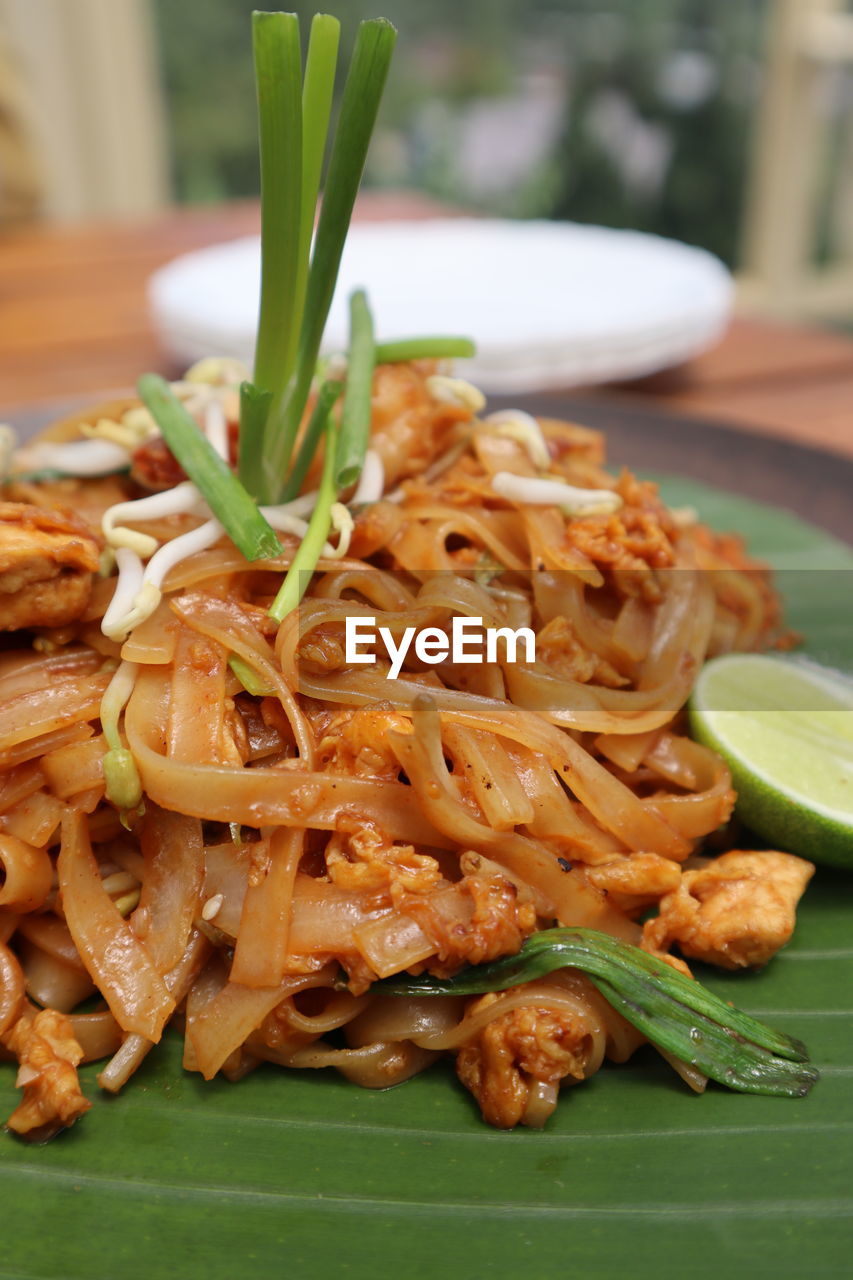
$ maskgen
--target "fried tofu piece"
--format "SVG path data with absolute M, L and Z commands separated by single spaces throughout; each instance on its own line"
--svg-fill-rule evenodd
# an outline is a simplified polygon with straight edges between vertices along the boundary
M 677 889 L 661 898 L 659 915 L 644 925 L 643 947 L 658 954 L 677 943 L 683 955 L 729 969 L 764 965 L 790 938 L 794 929 L 797 904 L 815 869 L 812 863 L 781 851 L 733 851 L 724 854 L 702 869 L 684 871 Z
M 78 619 L 86 609 L 91 592 L 93 577 L 99 566 L 100 545 L 97 539 L 82 520 L 68 510 L 46 510 L 26 503 L 0 502 L 0 631 L 14 631 L 28 628 L 63 626 Z

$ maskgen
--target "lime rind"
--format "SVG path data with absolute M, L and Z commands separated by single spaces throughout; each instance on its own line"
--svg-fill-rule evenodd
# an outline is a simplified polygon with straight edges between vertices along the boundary
M 778 847 L 830 865 L 853 868 L 853 682 L 847 674 L 821 667 L 809 659 L 769 657 L 765 655 L 729 655 L 710 661 L 700 675 L 688 710 L 693 736 L 726 758 L 738 796 L 736 814 L 755 832 Z

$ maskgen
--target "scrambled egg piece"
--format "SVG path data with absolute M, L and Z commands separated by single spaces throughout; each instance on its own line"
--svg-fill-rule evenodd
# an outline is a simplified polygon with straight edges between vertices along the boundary
M 19 1063 L 17 1083 L 24 1091 L 24 1097 L 7 1122 L 9 1128 L 22 1135 L 38 1130 L 37 1137 L 50 1137 L 58 1130 L 70 1125 L 92 1105 L 81 1093 L 76 1068 L 83 1057 L 83 1052 L 74 1036 L 69 1018 L 65 1014 L 45 1008 L 32 1017 L 28 1014 L 20 1019 L 4 1037 L 4 1042 L 17 1056 Z
M 456 1070 L 461 1081 L 477 1099 L 485 1120 L 497 1128 L 512 1128 L 524 1119 L 531 1093 L 539 1084 L 555 1085 L 568 1076 L 582 1081 L 589 1050 L 590 1032 L 586 1022 L 566 1009 L 521 1006 L 495 1018 L 470 1042 L 462 1047 L 457 1057 Z M 473 1003 L 468 1013 L 479 1012 L 499 1000 L 498 994 L 488 994 Z
M 567 535 L 573 545 L 601 570 L 612 572 L 622 594 L 652 601 L 660 599 L 660 587 L 655 571 L 672 566 L 675 561 L 674 542 L 676 531 L 670 514 L 659 498 L 654 485 L 639 481 L 626 471 L 619 476 L 616 489 L 625 504 L 619 512 L 611 515 L 584 517 L 571 520 L 567 527 Z
M 81 616 L 89 601 L 93 577 L 99 566 L 99 543 L 84 523 L 70 511 L 41 509 L 28 504 L 0 501 L 0 631 L 12 631 L 36 627 L 56 627 L 68 624 Z
M 338 712 L 324 724 L 317 720 L 317 726 L 320 736 L 318 755 L 321 767 L 331 772 L 390 781 L 396 780 L 400 772 L 400 765 L 389 743 L 389 732 L 411 733 L 411 722 L 388 703 L 384 702 Z
M 724 854 L 702 869 L 683 872 L 677 889 L 661 898 L 660 914 L 644 926 L 643 947 L 660 953 L 676 942 L 685 956 L 730 969 L 764 965 L 790 938 L 794 929 L 796 905 L 815 869 L 810 862 L 777 850 L 752 852 L 734 850 Z
M 371 446 L 381 457 L 388 487 L 424 470 L 443 446 L 450 430 L 457 422 L 470 422 L 475 414 L 470 406 L 438 400 L 430 392 L 426 381 L 435 371 L 434 362 L 422 361 L 409 364 L 379 365 L 375 371 L 372 398 L 372 427 Z
M 325 853 L 326 866 L 332 883 L 351 892 L 370 893 L 394 902 L 403 892 L 428 893 L 442 881 L 438 862 L 430 856 L 417 853 L 412 845 L 397 844 L 385 838 L 373 823 L 364 822 L 350 835 L 336 833 L 331 837 Z

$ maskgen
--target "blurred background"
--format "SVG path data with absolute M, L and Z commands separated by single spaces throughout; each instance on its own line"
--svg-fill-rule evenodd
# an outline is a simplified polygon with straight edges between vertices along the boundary
M 748 305 L 769 314 L 853 322 L 853 15 L 848 0 L 452 0 L 347 0 L 340 10 L 347 50 L 357 21 L 380 10 L 400 28 L 399 47 L 366 179 L 367 187 L 419 190 L 455 207 L 502 216 L 568 219 L 652 231 L 707 248 L 736 270 Z M 171 204 L 213 203 L 257 195 L 256 130 L 248 16 L 252 0 L 0 0 L 0 228 L 33 219 L 63 220 L 142 215 Z M 292 7 L 308 18 L 317 5 L 297 0 Z

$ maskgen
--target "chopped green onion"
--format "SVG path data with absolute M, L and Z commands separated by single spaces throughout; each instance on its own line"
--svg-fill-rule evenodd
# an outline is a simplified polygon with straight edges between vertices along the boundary
M 313 411 L 305 430 L 295 462 L 291 468 L 283 495 L 283 501 L 289 501 L 297 496 L 316 452 L 319 441 L 325 430 L 329 415 L 343 388 L 343 383 L 335 380 L 327 380 L 321 385 Z
M 588 929 L 553 928 L 531 936 L 517 954 L 464 970 L 453 978 L 397 976 L 374 983 L 371 992 L 402 996 L 441 995 L 470 995 L 506 989 L 568 966 L 585 971 L 613 1008 L 669 1054 L 699 1069 L 705 1075 L 735 1090 L 785 1096 L 804 1096 L 818 1079 L 818 1072 L 804 1064 L 809 1056 L 801 1043 L 725 1003 L 701 985 L 659 959 L 607 935 Z
M 18 472 L 10 472 L 0 481 L 0 485 L 6 485 L 22 483 L 31 484 L 40 484 L 68 478 L 80 478 L 72 473 L 52 468 Z M 129 466 L 119 467 L 113 472 L 107 473 L 114 475 L 125 474 L 131 470 Z
M 264 441 L 264 501 L 276 501 L 282 493 L 295 439 L 308 397 L 321 342 L 338 275 L 341 257 L 396 37 L 395 27 L 382 18 L 361 23 L 345 87 L 330 161 L 309 273 L 295 369 L 280 412 L 271 411 Z
M 351 331 L 348 358 L 348 371 L 340 431 L 335 427 L 331 412 L 341 388 L 339 382 L 326 382 L 322 386 L 286 491 L 291 498 L 297 492 L 321 434 L 326 435 L 326 453 L 317 502 L 305 535 L 270 612 L 278 623 L 298 604 L 305 592 L 331 526 L 331 509 L 340 489 L 356 480 L 362 466 L 369 436 L 374 347 L 372 319 L 364 291 L 358 290 L 350 298 Z
M 293 367 L 300 318 L 296 313 L 302 207 L 302 73 L 299 20 L 295 14 L 256 12 L 251 16 L 258 111 L 261 181 L 261 297 L 253 380 L 256 387 L 272 392 L 274 400 L 282 396 Z
M 330 413 L 326 421 L 324 466 L 316 504 L 304 537 L 295 555 L 282 585 L 269 611 L 270 616 L 279 623 L 297 607 L 308 586 L 331 528 L 331 509 L 337 497 L 337 489 L 335 483 L 335 463 L 337 448 L 337 429 Z
M 247 381 L 240 385 L 240 417 L 238 471 L 239 478 L 249 493 L 254 494 L 259 488 L 261 477 L 261 463 L 264 431 L 273 396 L 272 392 L 257 387 Z
M 276 691 L 262 679 L 259 674 L 241 657 L 233 653 L 228 656 L 228 665 L 231 670 L 246 692 L 256 697 L 273 696 Z
M 364 290 L 356 290 L 350 298 L 350 342 L 348 354 L 348 368 L 336 462 L 335 482 L 339 489 L 345 488 L 356 481 L 362 469 L 369 438 L 373 373 L 375 364 L 373 322 Z
M 193 418 L 172 392 L 167 382 L 157 374 L 142 375 L 137 384 L 140 396 L 154 418 L 169 448 L 190 479 L 195 483 L 211 510 L 246 559 L 274 558 L 279 555 L 281 547 L 277 536 L 243 486 L 224 461 L 211 446 Z
M 375 353 L 376 364 L 393 363 L 432 358 L 473 358 L 476 354 L 476 345 L 471 339 L 459 336 L 424 336 L 385 342 L 376 344 Z

